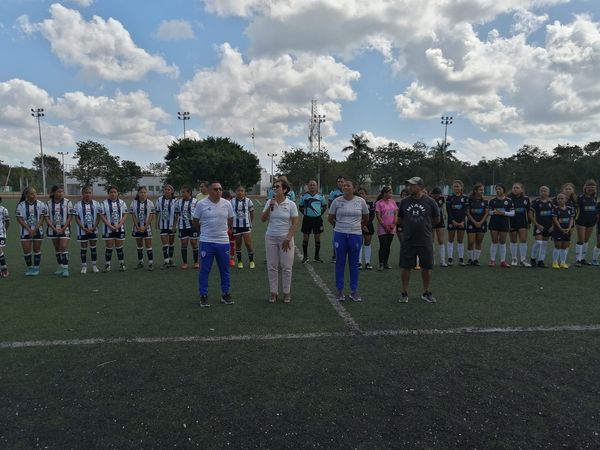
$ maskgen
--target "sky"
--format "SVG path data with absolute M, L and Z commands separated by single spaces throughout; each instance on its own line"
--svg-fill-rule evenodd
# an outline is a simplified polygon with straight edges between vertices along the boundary
M 141 165 L 163 161 L 169 143 L 183 136 L 183 124 L 176 113 L 190 112 L 190 120 L 185 122 L 187 137 L 228 136 L 259 156 L 262 165 L 270 170 L 270 154 L 298 147 L 307 148 L 312 98 L 318 101 L 317 113 L 326 117 L 321 127 L 322 145 L 334 159 L 344 159 L 343 150 L 354 133 L 363 133 L 375 147 L 392 141 L 409 145 L 420 139 L 431 146 L 445 137 L 440 117 L 453 116 L 447 138 L 459 158 L 470 162 L 509 156 L 525 144 L 536 145 L 549 152 L 558 144 L 581 144 L 600 139 L 600 3 L 596 0 L 315 0 L 65 0 L 61 2 L 38 0 L 0 0 L 0 160 L 7 164 L 28 166 L 39 151 L 38 127 L 30 108 L 45 108 L 41 124 L 45 154 L 74 153 L 77 142 L 89 139 L 103 143 L 113 154 Z

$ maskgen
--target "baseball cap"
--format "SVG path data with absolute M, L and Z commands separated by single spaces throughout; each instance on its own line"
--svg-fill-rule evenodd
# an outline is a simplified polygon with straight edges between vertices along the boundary
M 407 184 L 423 186 L 425 185 L 423 179 L 419 177 L 413 177 L 407 180 L 406 181 Z

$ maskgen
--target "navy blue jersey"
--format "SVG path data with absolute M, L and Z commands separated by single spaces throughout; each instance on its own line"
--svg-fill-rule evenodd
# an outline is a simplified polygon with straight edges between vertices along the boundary
M 468 197 L 464 195 L 458 195 L 452 194 L 447 196 L 446 201 L 446 209 L 448 217 L 448 221 L 463 222 L 465 219 L 466 214 L 468 205 Z
M 575 211 L 573 207 L 567 206 L 563 209 L 557 206 L 553 210 L 553 217 L 556 217 L 559 223 L 562 228 L 566 228 L 570 225 L 571 218 L 575 217 Z
M 375 217 L 375 202 L 371 201 L 366 201 L 368 207 L 369 213 L 369 222 L 372 223 Z M 396 202 L 397 205 L 399 205 L 399 202 Z
M 488 201 L 483 198 L 479 198 L 481 199 L 470 197 L 468 205 L 468 211 L 473 219 L 477 222 L 483 219 L 485 213 L 488 208 Z
M 489 223 L 490 229 L 498 229 L 509 228 L 510 219 L 509 216 L 503 215 L 494 215 L 493 213 L 494 211 L 505 212 L 509 212 L 513 210 L 513 204 L 512 200 L 508 197 L 501 199 L 496 197 L 491 199 L 488 203 L 490 212 L 490 221 Z
M 512 200 L 515 213 L 514 219 L 516 220 L 528 222 L 528 216 L 531 205 L 530 199 L 526 196 L 523 195 L 517 196 L 512 193 L 507 196 Z
M 580 194 L 577 199 L 577 218 L 595 219 L 597 214 L 597 201 L 595 196 L 589 196 L 584 194 Z
M 432 198 L 436 203 L 438 205 L 439 211 L 440 216 L 443 217 L 442 211 L 443 211 L 445 203 L 445 198 L 442 196 L 437 197 L 439 198 Z
M 544 229 L 548 229 L 552 227 L 552 217 L 554 206 L 550 200 L 544 201 L 538 198 L 534 200 L 531 204 L 531 208 L 535 215 L 535 219 L 537 223 L 543 227 Z

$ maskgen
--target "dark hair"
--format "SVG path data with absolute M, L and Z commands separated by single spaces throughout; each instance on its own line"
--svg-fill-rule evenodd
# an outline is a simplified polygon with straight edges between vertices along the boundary
M 172 190 L 172 193 L 170 197 L 172 199 L 176 198 L 175 197 L 175 191 L 172 185 L 168 184 L 164 184 L 166 185 L 163 185 L 163 190 L 168 187 Z
M 474 199 L 477 198 L 476 195 L 477 190 L 480 188 L 484 187 L 483 183 L 479 182 L 476 182 L 473 186 L 471 194 L 469 196 L 470 199 Z
M 107 185 L 106 188 L 106 192 L 108 193 L 113 189 L 117 191 L 118 194 L 119 192 L 118 187 L 115 185 Z
M 86 185 L 81 188 L 81 191 L 82 195 L 84 191 L 88 189 L 92 190 L 93 192 L 93 189 L 91 185 Z
M 336 179 L 337 182 L 339 179 L 348 180 L 348 177 L 344 175 L 338 175 Z
M 22 192 L 19 202 L 19 203 L 25 201 L 27 197 L 27 196 L 30 192 L 35 190 L 33 187 L 29 186 L 27 186 Z
M 386 185 L 382 187 L 382 188 L 376 199 L 376 202 L 382 199 L 387 192 L 391 192 L 392 190 L 391 186 Z M 357 190 L 357 191 L 358 192 L 360 189 Z
M 495 185 L 496 189 L 498 187 L 502 188 L 504 194 L 505 192 L 506 194 L 506 186 L 502 183 L 496 183 Z
M 438 187 L 436 187 L 432 189 L 431 194 L 432 195 L 440 195 L 442 194 L 442 190 Z
M 205 180 L 203 180 L 199 182 L 199 186 L 203 184 L 207 187 L 211 184 L 207 181 Z
M 49 194 L 49 198 L 53 200 L 54 200 L 55 193 L 60 189 L 64 189 L 62 185 L 53 185 L 51 189 L 51 193 Z
M 402 189 L 400 193 L 401 197 L 403 195 L 409 196 L 410 194 L 410 192 L 406 187 Z
M 231 194 L 230 190 L 223 190 L 222 197 L 223 198 L 227 200 L 230 200 L 232 198 L 232 194 Z
M 290 185 L 288 181 L 283 179 L 276 179 L 274 183 L 272 184 L 275 185 L 276 183 L 280 183 L 284 192 L 284 195 L 287 195 L 291 189 Z
M 180 192 L 189 192 L 190 194 L 192 193 L 192 189 L 191 186 L 187 185 L 183 185 L 180 190 L 182 191 Z
M 137 193 L 134 200 L 139 201 L 139 193 L 142 189 L 147 190 L 147 187 L 145 186 L 138 186 Z

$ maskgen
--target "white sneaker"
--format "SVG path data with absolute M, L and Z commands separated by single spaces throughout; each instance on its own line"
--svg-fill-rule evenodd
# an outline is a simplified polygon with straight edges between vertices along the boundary
M 518 262 L 517 258 L 513 258 L 511 264 L 511 266 L 515 267 L 518 266 Z
M 92 272 L 94 273 L 98 273 L 100 272 L 97 266 L 98 265 L 92 265 Z
M 533 266 L 528 262 L 525 260 L 521 260 L 520 265 L 521 267 L 530 268 Z
M 80 273 L 82 274 L 86 274 L 87 272 L 87 266 L 82 266 L 81 269 Z

